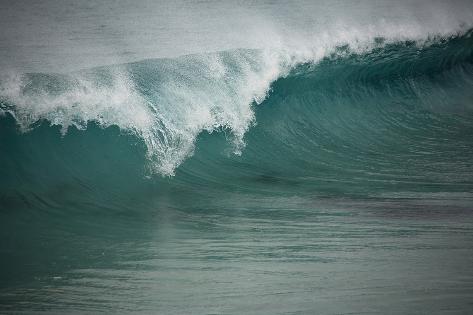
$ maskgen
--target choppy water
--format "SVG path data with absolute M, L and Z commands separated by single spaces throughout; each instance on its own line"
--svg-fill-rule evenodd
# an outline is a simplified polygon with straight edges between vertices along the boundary
M 472 7 L 467 3 L 385 3 L 379 2 L 283 3 L 150 3 L 80 4 L 48 2 L 34 4 L 26 2 L 1 6 L 2 18 L 0 96 L 0 311 L 7 313 L 60 313 L 133 312 L 175 314 L 319 314 L 376 313 L 469 314 L 473 309 L 473 73 Z M 251 25 L 252 36 L 247 36 L 241 25 Z M 183 21 L 164 18 L 172 13 Z M 12 27 L 28 19 L 26 27 Z

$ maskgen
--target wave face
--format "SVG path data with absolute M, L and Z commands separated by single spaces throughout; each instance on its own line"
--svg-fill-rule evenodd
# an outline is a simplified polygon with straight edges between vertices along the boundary
M 334 46 L 322 53 L 282 50 L 237 50 L 167 59 L 156 59 L 126 64 L 96 68 L 67 74 L 37 73 L 3 75 L 1 82 L 0 155 L 1 175 L 0 186 L 4 202 L 21 199 L 18 194 L 45 201 L 67 196 L 70 187 L 88 191 L 87 198 L 107 198 L 106 203 L 124 192 L 135 193 L 147 186 L 154 192 L 178 188 L 190 190 L 197 185 L 204 188 L 273 192 L 371 196 L 389 192 L 404 195 L 415 193 L 463 193 L 472 191 L 473 123 L 473 46 L 472 31 L 414 41 L 394 41 L 377 37 L 368 44 Z

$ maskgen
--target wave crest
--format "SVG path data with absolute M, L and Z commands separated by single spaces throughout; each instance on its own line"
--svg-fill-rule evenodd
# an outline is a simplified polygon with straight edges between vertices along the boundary
M 308 50 L 283 49 L 251 50 L 237 50 L 198 55 L 190 55 L 172 59 L 155 59 L 132 63 L 91 69 L 67 74 L 52 74 L 38 73 L 5 75 L 1 78 L 0 91 L 1 109 L 10 112 L 25 132 L 37 122 L 45 119 L 53 125 L 60 125 L 64 135 L 71 126 L 81 129 L 86 128 L 88 122 L 93 121 L 104 127 L 118 125 L 123 132 L 135 134 L 146 143 L 150 172 L 173 176 L 175 170 L 185 159 L 193 154 L 196 139 L 201 132 L 224 131 L 232 143 L 234 154 L 240 154 L 245 145 L 244 136 L 255 123 L 254 105 L 263 102 L 272 86 L 275 94 L 294 93 L 301 89 L 319 88 L 348 90 L 354 81 L 359 89 L 361 83 L 396 80 L 403 75 L 415 81 L 409 87 L 414 89 L 416 76 L 446 72 L 456 66 L 462 68 L 454 74 L 462 75 L 463 85 L 471 83 L 470 74 L 464 67 L 471 64 L 472 50 L 471 30 L 457 35 L 402 42 L 379 38 L 367 43 L 354 42 L 350 45 L 338 45 Z M 274 82 L 287 76 L 283 83 Z

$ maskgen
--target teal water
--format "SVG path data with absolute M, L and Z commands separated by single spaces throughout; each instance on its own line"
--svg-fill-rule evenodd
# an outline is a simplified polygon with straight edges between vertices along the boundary
M 0 89 L 0 313 L 20 313 L 281 314 L 470 314 L 473 308 L 473 42 L 471 25 L 463 22 L 450 30 L 451 20 L 445 17 L 437 26 L 420 18 L 413 24 L 397 21 L 396 34 L 389 27 L 360 37 L 350 37 L 357 29 L 353 28 L 339 38 L 326 34 L 324 47 L 304 49 L 295 46 L 214 50 L 170 57 L 140 58 L 123 62 L 104 62 L 77 70 L 46 71 L 30 65 L 21 70 L 1 69 Z M 372 6 L 374 11 L 390 8 L 388 4 L 373 5 L 366 1 L 355 10 L 353 20 Z M 305 16 L 302 11 L 277 14 L 283 24 L 298 25 L 291 18 Z M 253 12 L 271 12 L 284 4 L 255 4 Z M 62 49 L 98 35 L 87 28 L 81 37 L 63 45 Z M 45 66 L 56 52 L 45 46 L 44 60 L 30 59 Z M 458 1 L 449 12 L 463 11 L 468 12 L 468 5 Z M 296 7 L 310 11 L 321 6 L 302 2 Z M 212 5 L 204 1 L 198 8 L 210 14 Z M 344 6 L 337 2 L 327 9 L 330 15 Z M 419 4 L 412 9 L 421 16 L 427 8 Z M 211 22 L 203 22 L 194 29 L 197 35 Z M 401 6 L 384 17 L 393 19 L 401 10 Z M 82 12 L 104 10 L 93 6 Z M 28 56 L 28 44 L 21 50 Z

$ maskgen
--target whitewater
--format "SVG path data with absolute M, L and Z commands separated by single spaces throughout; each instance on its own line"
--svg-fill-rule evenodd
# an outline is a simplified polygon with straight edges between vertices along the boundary
M 317 65 L 321 60 L 337 58 L 342 60 L 350 55 L 363 55 L 391 44 L 413 42 L 419 54 L 438 42 L 459 37 L 470 37 L 469 29 L 465 27 L 442 34 L 418 36 L 385 35 L 390 29 L 364 39 L 356 36 L 349 40 L 337 37 L 306 50 L 273 49 L 251 50 L 242 49 L 197 55 L 189 55 L 172 59 L 155 59 L 121 65 L 94 68 L 66 74 L 44 73 L 6 73 L 1 80 L 2 113 L 8 112 L 15 117 L 21 129 L 27 131 L 35 122 L 46 120 L 52 125 L 60 125 L 63 136 L 71 126 L 82 129 L 90 122 L 94 121 L 104 127 L 116 125 L 124 131 L 133 133 L 144 140 L 153 171 L 165 175 L 173 175 L 175 168 L 193 153 L 195 140 L 200 133 L 227 130 L 231 133 L 234 154 L 240 154 L 244 144 L 244 135 L 255 122 L 253 107 L 266 99 L 273 82 L 288 75 L 298 66 L 305 64 Z M 398 59 L 411 55 L 402 56 L 402 51 Z

